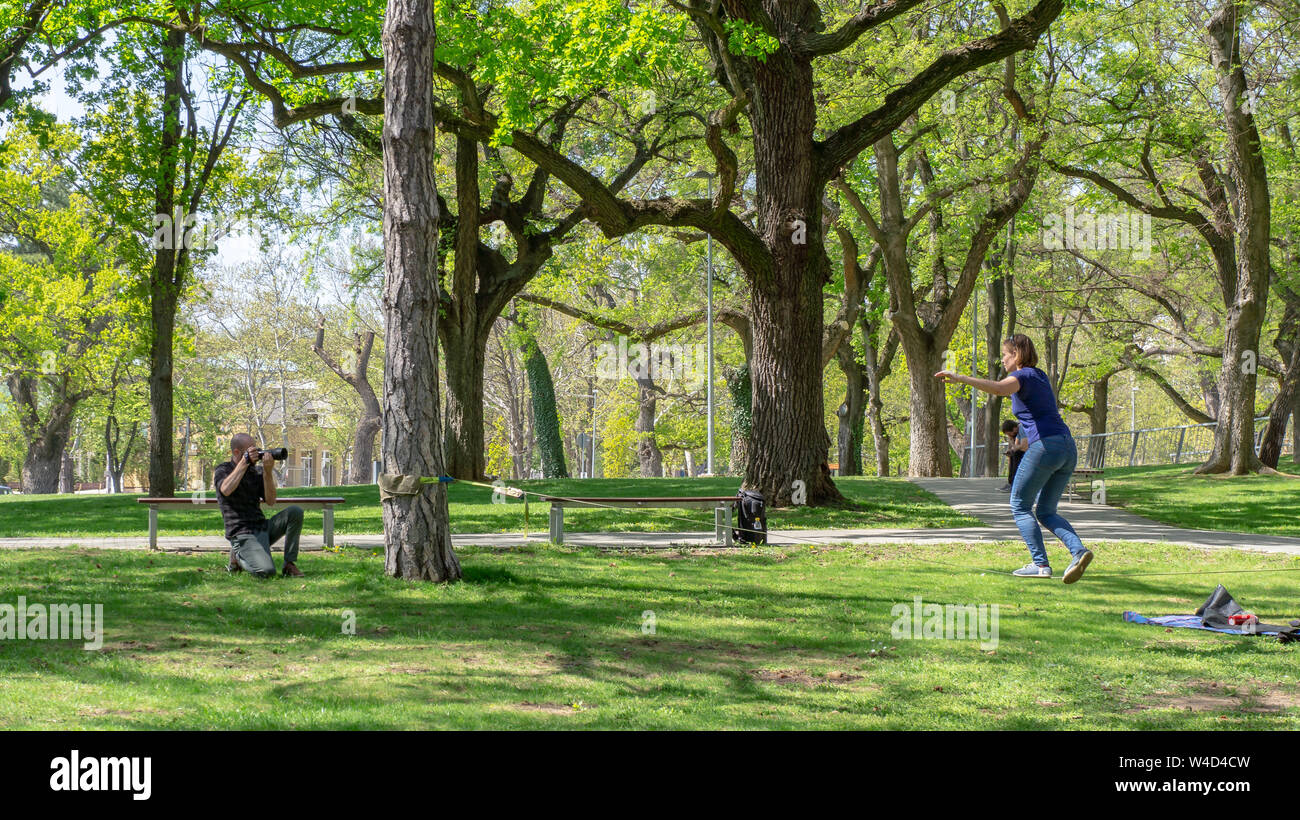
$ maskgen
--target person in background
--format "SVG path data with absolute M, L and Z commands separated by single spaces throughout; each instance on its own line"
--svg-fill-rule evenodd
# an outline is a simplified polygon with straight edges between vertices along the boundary
M 238 433 L 231 440 L 232 459 L 218 466 L 213 473 L 218 502 L 225 524 L 225 536 L 233 545 L 227 570 L 234 573 L 243 570 L 257 577 L 265 578 L 274 576 L 276 570 L 270 547 L 281 538 L 285 538 L 283 576 L 304 577 L 296 565 L 303 520 L 303 509 L 295 505 L 287 507 L 268 520 L 261 511 L 261 502 L 274 505 L 276 501 L 276 487 L 273 458 L 270 451 L 262 451 L 247 433 Z
M 1002 364 L 1008 375 L 999 381 L 981 379 L 943 370 L 934 375 L 947 383 L 965 384 L 993 395 L 1012 396 L 1012 409 L 1027 437 L 1029 445 L 1016 472 L 1012 485 L 1010 503 L 1017 526 L 1029 549 L 1031 563 L 1013 572 L 1017 577 L 1050 578 L 1052 573 L 1040 526 L 1045 525 L 1069 548 L 1072 558 L 1062 577 L 1065 584 L 1076 583 L 1093 558 L 1093 553 L 1084 546 L 1071 524 L 1058 513 L 1059 500 L 1073 473 L 1077 462 L 1077 450 L 1070 431 L 1060 415 L 1055 394 L 1047 375 L 1036 366 L 1038 359 L 1033 342 L 1023 334 L 1016 334 L 1003 341 Z
M 1004 492 L 1010 492 L 1019 465 L 1029 445 L 1028 440 L 1019 423 L 1011 418 L 1004 421 L 1001 427 L 1002 432 L 1007 438 L 1008 474 L 1007 483 L 998 489 Z

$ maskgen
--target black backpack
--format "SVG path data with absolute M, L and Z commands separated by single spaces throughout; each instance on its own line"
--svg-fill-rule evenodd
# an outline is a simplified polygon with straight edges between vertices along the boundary
M 764 497 L 758 491 L 740 489 L 735 504 L 736 518 L 738 529 L 733 529 L 733 539 L 737 541 L 756 544 L 767 544 L 767 528 Z

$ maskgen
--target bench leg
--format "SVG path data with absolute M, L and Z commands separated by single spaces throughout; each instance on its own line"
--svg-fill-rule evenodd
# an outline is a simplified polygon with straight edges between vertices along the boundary
M 332 507 L 326 506 L 323 510 L 323 532 L 326 549 L 333 550 L 334 548 L 333 528 L 334 524 Z
M 728 504 L 715 508 L 715 537 L 727 547 L 733 546 L 732 512 L 732 505 Z
M 157 505 L 149 505 L 149 546 L 150 550 L 157 550 L 158 528 L 158 509 Z
M 563 506 L 552 505 L 550 508 L 549 521 L 549 534 L 551 542 L 558 545 L 563 543 L 564 534 L 563 519 Z

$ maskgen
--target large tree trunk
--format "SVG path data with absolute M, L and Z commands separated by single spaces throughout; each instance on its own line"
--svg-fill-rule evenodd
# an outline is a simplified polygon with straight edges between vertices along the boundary
M 894 357 L 898 347 L 898 334 L 891 329 L 888 333 L 883 348 L 878 349 L 878 339 L 882 324 L 879 318 L 864 316 L 861 321 L 865 355 L 865 370 L 868 388 L 867 417 L 872 431 L 877 475 L 882 477 L 890 474 L 890 449 L 891 441 L 883 422 L 883 402 L 881 389 L 883 381 L 890 374 Z
M 1293 400 L 1291 434 L 1293 469 L 1300 473 L 1300 390 Z
M 638 385 L 638 413 L 635 425 L 637 436 L 637 449 L 640 473 L 641 477 L 663 477 L 662 453 L 656 442 L 655 433 L 657 402 L 657 390 L 652 378 L 643 375 L 635 378 Z
M 385 277 L 383 304 L 385 319 L 385 362 L 383 424 L 383 465 L 386 473 L 433 477 L 443 476 L 437 349 L 438 340 L 437 249 L 439 214 L 434 174 L 435 138 L 433 108 L 435 30 L 432 0 L 389 0 L 381 37 L 385 56 L 383 155 L 385 180 L 384 201 Z M 385 572 L 394 577 L 442 582 L 461 578 L 461 565 L 452 549 L 445 483 L 426 483 L 416 495 L 391 497 L 383 502 L 385 533 Z
M 1090 435 L 1088 451 L 1086 455 L 1088 466 L 1099 469 L 1104 466 L 1105 439 L 1101 437 L 1108 431 L 1109 385 L 1112 375 L 1107 375 L 1093 383 L 1093 399 L 1092 410 L 1088 414 L 1090 426 Z
M 444 333 L 447 387 L 448 391 L 446 428 L 444 445 L 446 454 L 448 475 L 464 479 L 481 480 L 485 474 L 484 399 L 484 378 L 487 332 L 479 332 L 477 322 L 472 329 Z
M 1283 357 L 1285 371 L 1279 381 L 1279 391 L 1269 408 L 1267 426 L 1262 437 L 1259 454 L 1261 462 L 1272 469 L 1277 469 L 1282 452 L 1286 430 L 1293 410 L 1300 395 L 1300 296 L 1287 289 L 1283 289 L 1281 295 L 1285 302 L 1286 308 L 1274 341 L 1274 346 Z
M 30 443 L 27 449 L 22 468 L 22 480 L 23 492 L 29 494 L 51 494 L 59 491 L 59 483 L 62 464 L 62 454 L 66 438 L 51 437 L 38 439 Z
M 42 389 L 34 378 L 15 373 L 7 377 L 7 385 L 18 413 L 22 434 L 28 445 L 24 457 L 21 473 L 23 492 L 31 494 L 50 494 L 58 491 L 63 462 L 62 457 L 70 438 L 73 415 L 80 402 L 89 395 L 89 391 L 69 395 L 67 375 L 48 381 L 49 391 L 55 394 L 43 420 L 39 414 L 38 392 Z
M 754 88 L 759 96 L 753 116 L 758 234 L 771 256 L 771 270 L 751 276 L 750 318 L 753 332 L 753 354 L 750 362 L 753 385 L 753 422 L 744 486 L 760 491 L 771 507 L 789 506 L 795 481 L 803 481 L 809 506 L 844 502 L 831 479 L 828 464 L 830 439 L 825 429 L 822 368 L 823 288 L 830 269 L 825 253 L 822 213 L 823 190 L 815 177 L 813 141 L 816 117 L 811 59 L 787 55 L 755 66 Z
M 1271 273 L 1270 250 L 1270 205 L 1266 167 L 1252 113 L 1242 108 L 1247 89 L 1241 62 L 1238 10 L 1234 3 L 1225 3 L 1207 25 L 1207 41 L 1216 75 L 1228 138 L 1229 173 L 1233 184 L 1230 195 L 1236 204 L 1232 212 L 1237 242 L 1235 285 L 1226 320 L 1227 329 L 1219 380 L 1222 408 L 1217 417 L 1215 440 L 1210 457 L 1195 471 L 1199 473 L 1227 473 L 1239 475 L 1260 471 L 1264 466 L 1255 452 L 1254 419 L 1260 335 L 1265 318 Z
M 909 344 L 906 338 L 902 340 L 909 373 L 910 399 L 909 475 L 920 477 L 952 476 L 952 464 L 949 440 L 947 435 L 946 394 L 943 384 L 933 376 L 944 368 L 943 349 L 938 349 L 929 333 Z
M 349 356 L 350 370 L 325 350 L 325 320 L 323 316 L 318 322 L 316 338 L 312 348 L 317 357 L 339 377 L 356 391 L 363 407 L 354 430 L 351 466 L 348 480 L 352 485 L 372 483 L 372 466 L 374 459 L 374 439 L 382 425 L 382 412 L 380 403 L 370 382 L 369 365 L 373 349 L 374 332 L 357 333 L 354 338 L 354 346 Z
M 1014 233 L 1013 227 L 1009 234 L 1005 248 L 989 266 L 990 272 L 986 287 L 988 298 L 988 316 L 985 328 L 986 358 L 986 372 L 989 378 L 995 380 L 1005 377 L 1001 365 L 1001 341 L 1005 337 L 1003 330 L 1005 295 L 1005 272 L 1013 262 L 1013 244 L 1010 238 Z M 1001 419 L 1003 396 L 986 395 L 983 411 L 984 440 L 987 445 L 984 452 L 984 474 L 991 477 L 999 474 L 1001 447 L 994 444 L 1001 440 Z
M 75 493 L 75 468 L 73 460 L 69 451 L 69 446 L 65 445 L 61 455 L 58 492 L 62 494 Z
M 182 130 L 180 116 L 184 86 L 184 60 L 185 32 L 171 31 L 165 37 L 163 54 L 166 70 L 163 91 L 158 173 L 155 182 L 155 214 L 171 220 L 180 215 L 180 223 L 171 225 L 171 241 L 156 249 L 150 280 L 151 323 L 149 388 L 150 394 L 149 493 L 156 497 L 171 497 L 175 491 L 174 449 L 173 350 L 176 308 L 179 298 L 176 276 L 184 248 L 186 214 L 177 212 L 176 190 L 177 172 L 180 159 Z
M 452 297 L 445 306 L 446 317 L 443 337 L 447 367 L 448 393 L 446 427 L 444 445 L 449 476 L 479 481 L 485 474 L 485 457 L 483 407 L 483 386 L 487 336 L 492 324 L 480 322 L 477 297 L 480 208 L 478 145 L 475 140 L 462 136 L 457 138 L 454 160 L 457 204 Z
M 382 426 L 382 411 L 376 402 L 373 414 L 367 409 L 356 425 L 351 453 L 351 466 L 348 482 L 353 485 L 373 483 L 374 441 Z
M 814 280 L 812 288 L 797 280 L 789 286 L 803 291 L 797 302 L 785 297 L 789 290 L 771 294 L 755 286 L 752 292 L 752 320 L 755 328 L 752 368 L 753 423 L 745 486 L 760 491 L 768 503 L 776 508 L 790 505 L 795 480 L 804 480 L 809 505 L 843 501 L 831 480 L 827 457 L 831 442 L 824 425 L 821 364 L 821 283 Z
M 844 403 L 837 412 L 838 420 L 837 452 L 840 476 L 862 476 L 862 450 L 866 404 L 867 373 L 864 364 L 858 360 L 851 341 L 847 339 L 838 348 L 836 354 L 838 363 L 846 378 L 846 394 Z

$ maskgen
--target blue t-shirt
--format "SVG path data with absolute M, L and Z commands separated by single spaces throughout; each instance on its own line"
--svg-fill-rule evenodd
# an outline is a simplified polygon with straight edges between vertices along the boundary
M 1020 369 L 1009 374 L 1020 382 L 1020 390 L 1012 395 L 1012 411 L 1021 424 L 1021 432 L 1027 436 L 1030 445 L 1043 438 L 1058 435 L 1070 436 L 1070 432 L 1059 412 L 1055 396 L 1046 373 L 1035 367 Z

